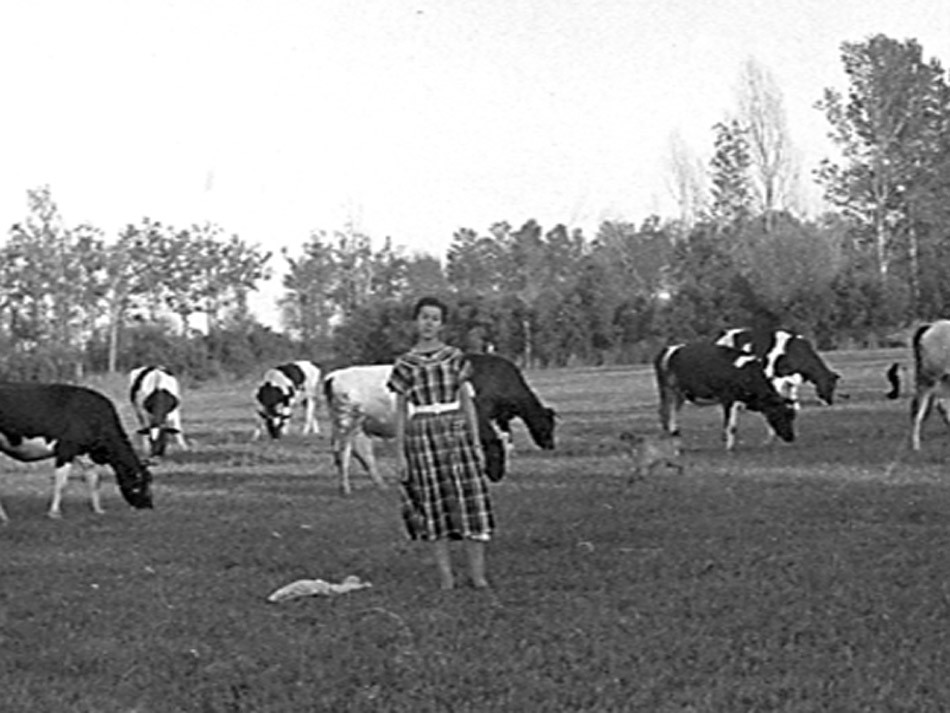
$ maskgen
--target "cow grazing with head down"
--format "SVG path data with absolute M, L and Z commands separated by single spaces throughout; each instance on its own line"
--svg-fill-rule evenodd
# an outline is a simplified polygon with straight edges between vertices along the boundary
M 761 361 L 754 356 L 735 349 L 702 342 L 667 347 L 658 354 L 654 363 L 660 401 L 659 411 L 662 429 L 668 434 L 677 435 L 679 431 L 676 421 L 678 412 L 686 400 L 698 405 L 721 404 L 724 414 L 724 438 L 727 450 L 734 449 L 738 412 L 740 405 L 750 410 L 761 412 L 775 433 L 785 441 L 793 442 L 795 410 L 789 400 L 779 395 L 765 375 Z
M 333 428 L 332 447 L 343 493 L 350 494 L 349 470 L 351 457 L 355 455 L 378 485 L 384 485 L 374 457 L 371 437 L 390 438 L 395 436 L 395 395 L 386 387 L 393 365 L 350 366 L 328 374 L 324 381 L 324 392 L 331 415 Z M 479 422 L 479 434 L 485 458 L 485 473 L 491 479 L 497 481 L 505 475 L 507 444 L 510 440 L 510 421 L 516 417 L 523 419 L 534 442 L 543 449 L 554 449 L 555 414 L 553 410 L 542 405 L 513 363 L 497 355 L 483 354 L 470 354 L 475 405 Z
M 271 368 L 266 372 L 255 394 L 255 398 L 259 405 L 258 414 L 261 420 L 252 437 L 255 440 L 260 437 L 265 429 L 271 438 L 279 439 L 286 429 L 294 408 L 298 402 L 304 406 L 305 418 L 301 433 L 305 435 L 309 433 L 319 434 L 319 425 L 316 418 L 316 409 L 321 380 L 321 370 L 314 362 L 301 360 Z
M 151 474 L 136 454 L 111 401 L 100 393 L 84 387 L 64 384 L 0 384 L 0 451 L 23 463 L 54 458 L 55 472 L 53 496 L 48 513 L 53 518 L 61 518 L 61 499 L 74 459 L 86 455 L 94 464 L 109 465 L 114 471 L 121 494 L 133 508 L 152 508 Z M 87 467 L 86 474 L 92 508 L 97 513 L 102 513 L 98 488 L 98 475 L 94 467 Z M 8 517 L 0 505 L 0 521 L 6 522 Z
M 169 436 L 175 437 L 180 447 L 187 450 L 188 446 L 182 430 L 181 417 L 181 397 L 178 379 L 162 367 L 154 366 L 145 366 L 133 369 L 130 373 L 130 399 L 140 426 L 138 433 L 142 435 L 144 447 L 151 457 L 162 457 L 165 453 Z
M 912 420 L 911 445 L 913 450 L 919 450 L 921 446 L 921 427 L 935 404 L 945 423 L 950 426 L 947 401 L 950 397 L 950 320 L 940 320 L 933 323 L 919 327 L 913 337 L 912 344 L 915 372 L 915 394 L 912 400 L 911 413 Z
M 747 329 L 729 329 L 720 334 L 714 342 L 718 345 L 738 349 L 757 357 L 762 361 L 765 374 L 779 394 L 790 399 L 798 409 L 798 390 L 803 381 L 814 384 L 819 399 L 830 406 L 833 402 L 835 388 L 840 377 L 825 364 L 809 341 L 801 335 L 783 329 L 775 330 Z

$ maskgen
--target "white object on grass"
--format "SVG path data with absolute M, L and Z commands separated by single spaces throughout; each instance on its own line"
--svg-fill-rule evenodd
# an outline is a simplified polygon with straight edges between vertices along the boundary
M 349 575 L 339 584 L 327 582 L 321 579 L 301 579 L 281 587 L 268 596 L 268 602 L 279 602 L 306 596 L 319 595 L 332 595 L 341 594 L 360 589 L 371 587 L 371 583 L 364 581 L 354 575 Z

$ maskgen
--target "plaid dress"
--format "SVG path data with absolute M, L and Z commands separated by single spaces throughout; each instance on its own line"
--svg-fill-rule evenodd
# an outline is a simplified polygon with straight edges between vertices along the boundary
M 406 520 L 411 539 L 435 540 L 439 538 L 489 540 L 494 524 L 487 483 L 472 433 L 461 409 L 437 414 L 415 414 L 406 422 L 405 445 L 408 467 L 408 482 L 405 487 L 404 504 L 415 510 L 416 518 Z M 405 396 L 409 403 L 419 406 L 459 401 L 459 391 L 471 376 L 471 365 L 461 351 L 454 347 L 445 346 L 429 353 L 409 352 L 396 361 L 387 385 L 390 390 Z

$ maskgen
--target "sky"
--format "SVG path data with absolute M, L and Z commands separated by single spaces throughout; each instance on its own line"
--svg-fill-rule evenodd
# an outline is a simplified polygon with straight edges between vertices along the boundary
M 501 219 L 517 226 L 532 218 L 547 228 L 561 222 L 592 236 L 603 219 L 639 222 L 652 213 L 676 214 L 668 185 L 670 136 L 676 132 L 702 158 L 711 154 L 713 125 L 735 110 L 739 69 L 750 56 L 770 71 L 783 93 L 791 135 L 806 173 L 833 150 L 826 137 L 829 124 L 814 106 L 825 87 L 845 87 L 839 45 L 879 33 L 920 42 L 926 56 L 950 65 L 950 13 L 940 0 L 343 0 L 182 0 L 10 0 L 0 5 L 0 94 L 4 102 L 0 148 L 0 225 L 24 219 L 27 189 L 49 184 L 67 226 L 90 221 L 111 235 L 146 216 L 179 227 L 210 221 L 266 249 L 299 248 L 314 230 L 341 230 L 349 223 L 378 242 L 389 236 L 398 247 L 443 257 L 456 229 L 467 227 L 482 232 Z

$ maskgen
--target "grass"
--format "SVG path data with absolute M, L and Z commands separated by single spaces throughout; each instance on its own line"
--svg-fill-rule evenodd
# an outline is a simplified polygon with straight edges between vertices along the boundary
M 500 530 L 488 553 L 494 591 L 440 591 L 428 552 L 402 538 L 395 490 L 378 491 L 364 477 L 351 498 L 339 496 L 325 439 L 293 437 L 279 443 L 247 442 L 253 427 L 248 383 L 190 390 L 185 419 L 195 450 L 174 454 L 156 470 L 156 511 L 133 512 L 106 483 L 106 516 L 92 516 L 78 482 L 67 494 L 62 522 L 45 519 L 50 468 L 0 462 L 0 490 L 12 523 L 0 531 L 0 685 L 4 711 L 397 711 L 574 710 L 621 711 L 937 711 L 950 699 L 950 571 L 950 494 L 943 471 L 950 443 L 931 422 L 920 454 L 906 451 L 907 403 L 884 401 L 883 369 L 900 351 L 829 355 L 831 365 L 844 375 L 841 404 L 824 409 L 807 400 L 795 444 L 764 445 L 765 424 L 754 414 L 743 417 L 736 453 L 722 451 L 718 411 L 686 407 L 682 416 L 687 472 L 627 484 L 629 466 L 616 435 L 623 430 L 656 431 L 655 396 L 647 368 L 583 369 L 529 373 L 529 381 L 561 415 L 556 452 L 539 452 L 519 426 L 512 472 L 492 489 Z M 294 579 L 318 577 L 338 581 L 353 573 L 375 586 L 343 596 L 267 604 L 266 594 Z M 122 384 L 103 382 L 127 418 Z M 380 444 L 384 469 L 392 465 L 391 446 Z

